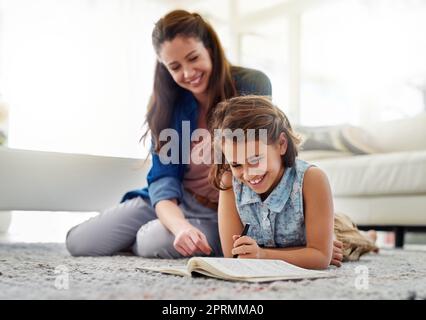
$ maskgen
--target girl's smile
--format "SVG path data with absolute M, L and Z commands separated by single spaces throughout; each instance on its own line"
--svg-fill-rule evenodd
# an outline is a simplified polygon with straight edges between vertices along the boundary
M 257 188 L 262 187 L 262 182 L 263 182 L 266 175 L 266 172 L 264 175 L 253 178 L 247 181 L 251 186 L 253 188 Z
M 284 171 L 284 167 L 282 159 L 282 155 L 286 152 L 286 141 L 283 137 L 279 143 L 269 145 L 257 140 L 253 140 L 245 142 L 236 143 L 230 139 L 225 139 L 223 150 L 225 157 L 230 166 L 233 176 L 245 184 L 264 199 L 269 195 L 276 186 L 282 177 Z M 250 152 L 253 154 L 245 154 Z

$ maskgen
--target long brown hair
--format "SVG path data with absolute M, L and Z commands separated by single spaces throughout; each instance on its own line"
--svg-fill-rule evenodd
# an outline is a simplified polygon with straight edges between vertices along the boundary
M 287 142 L 287 148 L 286 152 L 282 157 L 282 162 L 285 167 L 292 167 L 295 163 L 296 158 L 298 154 L 298 146 L 300 142 L 299 136 L 294 132 L 288 119 L 284 112 L 271 103 L 270 97 L 251 95 L 232 98 L 224 101 L 217 105 L 213 114 L 212 121 L 209 126 L 209 130 L 212 137 L 214 137 L 214 129 L 222 130 L 227 129 L 233 130 L 242 129 L 247 138 L 247 129 L 255 129 L 256 134 L 261 129 L 267 129 L 267 143 L 272 144 L 277 143 L 282 132 L 284 132 Z M 210 169 L 209 176 L 210 183 L 216 188 L 220 190 L 227 190 L 230 186 L 223 186 L 221 182 L 223 174 L 230 169 L 229 164 L 225 163 L 224 155 L 220 154 L 222 158 L 220 163 L 213 163 Z M 222 136 L 218 141 L 213 141 L 212 146 L 214 148 L 215 143 L 222 143 Z
M 213 28 L 198 13 L 192 13 L 182 10 L 174 10 L 163 17 L 156 23 L 152 33 L 152 43 L 157 55 L 159 55 L 162 44 L 166 41 L 172 41 L 176 36 L 193 37 L 202 42 L 205 48 L 209 50 L 212 61 L 212 71 L 207 88 L 208 94 L 208 102 L 209 110 L 207 114 L 207 122 L 211 118 L 212 110 L 217 103 L 225 99 L 236 95 L 236 91 L 231 74 L 231 66 L 225 56 L 224 51 L 217 35 Z M 157 60 L 155 71 L 153 91 L 151 98 L 148 104 L 148 109 L 145 122 L 149 127 L 140 139 L 145 140 L 150 130 L 154 144 L 154 150 L 158 152 L 165 141 L 159 141 L 159 135 L 162 130 L 169 127 L 174 107 L 180 93 L 184 91 L 173 79 L 166 67 L 159 61 Z

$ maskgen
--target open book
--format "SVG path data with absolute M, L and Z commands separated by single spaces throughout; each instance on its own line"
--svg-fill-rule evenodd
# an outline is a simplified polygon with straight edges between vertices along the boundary
M 187 266 L 167 267 L 142 267 L 141 269 L 183 276 L 191 276 L 194 274 L 199 274 L 224 280 L 258 282 L 263 282 L 281 280 L 316 278 L 331 277 L 331 275 L 326 272 L 304 269 L 280 260 L 254 259 L 213 258 L 209 257 L 194 257 L 188 260 Z

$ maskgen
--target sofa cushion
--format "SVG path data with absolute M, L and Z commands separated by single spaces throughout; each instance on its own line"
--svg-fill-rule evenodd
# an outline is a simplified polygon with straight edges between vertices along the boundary
M 336 151 L 326 150 L 308 150 L 306 151 L 304 150 L 299 152 L 299 158 L 306 161 L 310 162 L 310 161 L 328 158 L 339 158 L 352 156 L 353 154 L 349 152 Z
M 387 153 L 392 152 L 422 150 L 426 150 L 426 124 L 426 112 L 423 112 L 415 116 L 396 120 L 375 123 L 361 127 L 365 134 L 371 138 L 371 143 L 379 147 L 379 152 L 383 152 Z
M 355 154 L 389 153 L 394 152 L 422 150 L 426 150 L 426 139 L 422 138 L 426 136 L 426 111 L 414 116 L 396 120 L 377 122 L 371 124 L 358 127 L 349 125 L 327 126 L 321 127 L 295 126 L 295 131 L 301 135 L 302 142 L 300 147 L 302 151 L 306 151 L 321 150 L 337 152 L 349 152 Z
M 333 152 L 337 152 L 359 154 L 367 154 L 381 152 L 380 148 L 374 144 L 374 140 L 367 131 L 360 127 L 348 125 L 340 125 L 336 126 L 313 127 L 299 126 L 295 127 L 297 133 L 301 136 L 302 140 L 300 147 L 301 151 L 314 151 L 319 150 Z
M 314 160 L 310 161 L 315 164 L 326 172 L 332 188 L 334 196 L 367 196 L 390 195 L 426 194 L 426 150 L 424 151 L 402 152 L 394 153 L 354 156 L 342 158 L 335 158 Z

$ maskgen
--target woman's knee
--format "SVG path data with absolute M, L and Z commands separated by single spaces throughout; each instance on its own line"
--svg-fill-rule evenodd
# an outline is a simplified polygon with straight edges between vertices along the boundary
M 135 241 L 136 234 L 142 225 L 153 219 L 155 213 L 148 203 L 139 198 L 135 198 L 108 209 L 95 217 L 93 217 L 74 227 L 69 231 L 66 237 L 66 246 L 70 254 L 74 256 L 107 256 L 129 248 Z
M 81 237 L 77 237 L 74 232 L 76 228 L 80 227 L 77 225 L 68 231 L 65 242 L 68 252 L 73 256 L 90 256 L 91 254 L 88 249 L 84 242 L 82 240 L 81 242 Z
M 141 227 L 137 234 L 135 243 L 133 247 L 133 251 L 136 255 L 147 258 L 156 258 L 171 259 L 182 258 L 183 256 L 179 254 L 173 245 L 174 239 L 175 238 L 171 232 L 157 219 L 149 222 Z

